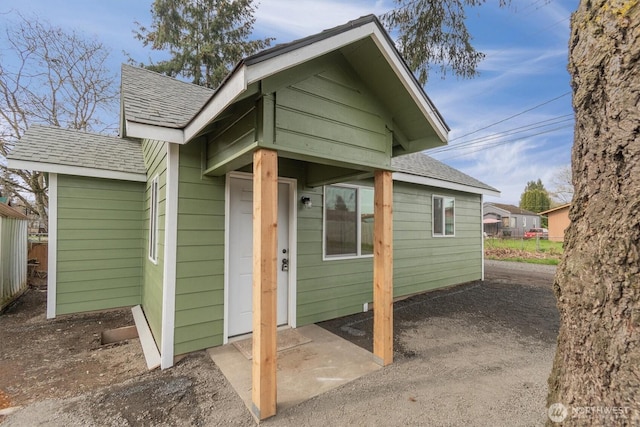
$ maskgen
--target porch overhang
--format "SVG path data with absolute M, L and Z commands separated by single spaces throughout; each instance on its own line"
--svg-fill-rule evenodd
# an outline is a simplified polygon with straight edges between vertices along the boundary
M 207 128 L 218 119 L 233 103 L 255 94 L 268 94 L 268 88 L 261 87 L 266 79 L 326 55 L 338 52 L 343 56 L 357 74 L 381 102 L 387 106 L 394 122 L 392 131 L 395 148 L 392 155 L 400 155 L 432 148 L 446 144 L 449 128 L 395 48 L 391 39 L 375 17 L 369 16 L 304 39 L 270 49 L 250 57 L 239 63 L 208 102 L 184 128 L 181 142 L 178 134 L 173 135 L 178 139 L 171 142 L 186 143 L 207 132 Z
M 305 185 L 308 187 L 317 187 L 342 182 L 372 178 L 374 174 L 375 167 L 342 162 L 338 160 L 327 159 L 285 151 L 277 150 L 279 159 L 288 159 L 301 161 L 306 163 L 306 176 Z M 250 167 L 253 163 L 253 157 L 255 152 L 261 148 L 257 142 L 223 161 L 203 171 L 203 175 L 210 176 L 222 176 L 234 171 Z

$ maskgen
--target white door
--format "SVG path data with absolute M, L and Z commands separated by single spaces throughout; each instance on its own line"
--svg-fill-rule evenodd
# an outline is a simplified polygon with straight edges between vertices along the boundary
M 231 176 L 229 186 L 229 241 L 228 254 L 229 258 L 228 299 L 228 337 L 252 332 L 252 280 L 253 254 L 252 250 L 253 210 L 253 182 L 251 178 L 245 179 Z M 283 270 L 283 261 L 288 264 L 289 256 L 289 184 L 279 183 L 278 188 L 278 246 L 277 321 L 278 325 L 288 324 L 288 285 L 289 279 L 288 266 Z

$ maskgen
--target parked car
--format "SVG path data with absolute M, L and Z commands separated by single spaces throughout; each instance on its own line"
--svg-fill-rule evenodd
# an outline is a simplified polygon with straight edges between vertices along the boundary
M 524 238 L 527 239 L 539 237 L 541 239 L 548 239 L 548 229 L 544 228 L 533 228 L 524 233 Z

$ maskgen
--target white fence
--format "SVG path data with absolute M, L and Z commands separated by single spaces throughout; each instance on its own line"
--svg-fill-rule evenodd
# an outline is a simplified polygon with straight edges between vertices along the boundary
M 10 218 L 0 216 L 0 309 L 15 295 L 27 286 L 27 233 L 28 221 L 24 219 Z

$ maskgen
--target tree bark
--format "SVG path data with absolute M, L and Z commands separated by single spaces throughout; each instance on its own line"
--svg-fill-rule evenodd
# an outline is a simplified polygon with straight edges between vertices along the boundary
M 640 40 L 640 1 L 582 0 L 572 18 L 571 27 L 569 70 L 572 77 L 573 101 L 576 117 L 572 164 L 575 192 L 570 212 L 571 225 L 565 234 L 565 251 L 555 279 L 554 287 L 561 319 L 557 351 L 549 382 L 548 405 L 561 402 L 567 409 L 564 425 L 638 425 L 640 421 Z

